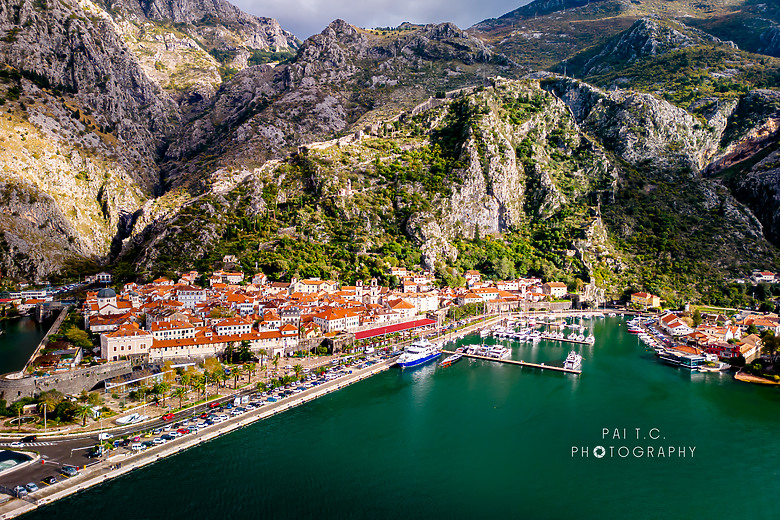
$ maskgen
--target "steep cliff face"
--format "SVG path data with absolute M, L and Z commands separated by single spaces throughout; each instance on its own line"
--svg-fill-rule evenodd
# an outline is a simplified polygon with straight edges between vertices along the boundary
M 209 257 L 214 249 L 271 266 L 275 252 L 262 244 L 274 241 L 273 234 L 265 235 L 265 229 L 287 229 L 284 233 L 320 247 L 338 247 L 364 255 L 378 255 L 407 240 L 420 252 L 419 261 L 431 268 L 458 264 L 461 240 L 492 236 L 524 248 L 528 242 L 558 249 L 529 254 L 553 270 L 555 265 L 622 266 L 619 254 L 608 241 L 597 211 L 586 209 L 603 195 L 608 201 L 618 174 L 598 145 L 580 133 L 565 104 L 540 88 L 537 81 L 502 81 L 493 87 L 461 96 L 413 116 L 407 115 L 390 128 L 380 125 L 375 132 L 331 142 L 311 144 L 295 158 L 251 171 L 223 173 L 210 179 L 211 191 L 171 214 L 152 220 L 146 234 L 138 235 L 128 247 L 143 251 L 139 264 L 145 270 L 186 260 L 164 251 L 181 251 L 183 238 L 197 243 L 194 263 Z M 257 225 L 240 224 L 246 245 L 257 239 L 256 252 L 235 252 L 234 246 L 221 247 L 236 221 L 249 217 L 260 221 Z
M 696 173 L 706 166 L 717 150 L 723 128 L 717 129 L 703 124 L 688 112 L 652 95 L 619 90 L 606 93 L 576 80 L 561 79 L 547 81 L 546 86 L 568 104 L 578 121 L 586 131 L 600 139 L 609 148 L 630 164 L 660 172 Z M 714 113 L 710 119 L 717 119 Z
M 594 56 L 583 57 L 573 62 L 569 70 L 576 71 L 577 77 L 585 77 L 603 73 L 615 68 L 621 68 L 644 58 L 661 55 L 668 52 L 704 44 L 722 44 L 721 40 L 702 31 L 687 27 L 678 22 L 662 21 L 651 18 L 643 18 L 638 20 L 628 29 L 598 49 Z M 584 60 L 584 64 L 577 63 Z
M 294 63 L 273 67 L 252 67 L 239 73 L 221 88 L 204 116 L 185 128 L 185 132 L 168 151 L 170 166 L 169 181 L 173 186 L 200 181 L 203 176 L 194 172 L 192 165 L 203 165 L 198 155 L 219 156 L 207 166 L 212 171 L 223 167 L 256 166 L 266 159 L 294 149 L 299 145 L 350 130 L 360 121 L 358 128 L 393 117 L 438 91 L 474 83 L 477 75 L 509 70 L 509 63 L 491 53 L 481 41 L 469 36 L 450 23 L 396 31 L 369 31 L 356 28 L 341 20 L 336 20 L 321 33 L 310 38 L 302 44 Z
M 249 15 L 226 1 L 172 0 L 149 1 L 118 0 L 105 3 L 107 10 L 112 16 L 124 40 L 140 62 L 145 73 L 165 89 L 181 106 L 186 117 L 196 117 L 208 105 L 222 82 L 237 72 L 253 64 L 288 58 L 293 55 L 300 42 L 290 33 L 282 29 L 276 20 Z
M 578 284 L 591 278 L 615 289 L 655 279 L 659 292 L 690 291 L 714 269 L 722 277 L 740 275 L 752 267 L 770 267 L 778 253 L 762 236 L 777 239 L 776 171 L 772 162 L 753 168 L 780 129 L 780 96 L 765 84 L 780 73 L 780 61 L 743 52 L 699 29 L 647 13 L 650 8 L 677 12 L 684 2 L 539 2 L 468 34 L 450 23 L 365 31 L 339 19 L 301 45 L 272 20 L 249 16 L 221 0 L 122 0 L 98 5 L 87 0 L 27 2 L 0 0 L 0 162 L 0 261 L 5 275 L 36 278 L 75 262 L 103 260 L 118 252 L 125 272 L 212 268 L 225 254 L 237 255 L 248 269 L 256 263 L 277 276 L 380 272 L 393 261 L 439 269 L 446 277 L 474 266 L 501 277 L 530 271 Z M 529 56 L 515 52 L 520 47 L 547 60 L 570 59 L 556 66 L 598 85 L 541 72 L 521 81 L 500 79 L 525 74 Z M 735 165 L 745 174 L 707 178 Z
M 763 225 L 763 230 L 767 237 L 775 243 L 780 243 L 780 153 L 773 151 L 746 171 L 740 174 L 732 180 L 735 194 L 751 208 Z
M 110 8 L 134 14 L 137 20 L 150 20 L 187 25 L 187 32 L 215 46 L 227 46 L 231 45 L 263 50 L 271 48 L 277 50 L 298 48 L 298 41 L 294 35 L 282 29 L 278 22 L 271 18 L 258 17 L 245 13 L 235 6 L 224 0 L 116 0 L 109 3 Z
M 95 127 L 106 131 L 121 143 L 121 148 L 110 152 L 119 156 L 142 186 L 150 192 L 158 179 L 156 161 L 159 151 L 178 124 L 178 110 L 170 98 L 152 81 L 147 78 L 137 61 L 120 39 L 115 24 L 100 8 L 90 2 L 67 2 L 35 3 L 4 0 L 0 5 L 0 31 L 5 41 L 0 47 L 0 61 L 35 80 L 39 86 L 60 93 L 65 100 L 70 99 L 74 109 L 88 110 Z
M 119 227 L 154 190 L 159 181 L 158 155 L 180 121 L 176 104 L 147 76 L 119 37 L 114 22 L 93 3 L 37 3 L 0 1 L 0 61 L 5 64 L 0 72 L 0 96 L 5 114 L 0 120 L 2 167 L 0 177 L 6 202 L 0 220 L 5 248 L 0 254 L 6 273 L 18 278 L 41 279 L 72 261 L 99 261 L 106 257 Z
M 105 260 L 143 215 L 142 206 L 153 212 L 163 205 L 148 201 L 160 192 L 160 161 L 185 120 L 202 115 L 202 109 L 210 103 L 224 78 L 254 62 L 289 56 L 299 43 L 274 20 L 249 16 L 226 2 L 118 2 L 98 4 L 89 1 L 27 2 L 1 0 L 0 5 L 0 103 L 9 115 L 0 121 L 3 167 L 0 177 L 7 203 L 0 218 L 5 248 L 0 251 L 5 274 L 38 279 L 73 262 Z

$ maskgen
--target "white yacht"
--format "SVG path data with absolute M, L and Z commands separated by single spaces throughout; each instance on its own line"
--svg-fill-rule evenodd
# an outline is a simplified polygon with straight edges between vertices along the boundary
M 417 340 L 407 347 L 402 355 L 398 359 L 397 364 L 403 368 L 415 366 L 426 362 L 440 356 L 441 352 L 439 348 L 424 338 Z
M 582 356 L 573 350 L 572 349 L 568 355 L 564 363 L 564 368 L 571 370 L 580 370 L 582 362 Z

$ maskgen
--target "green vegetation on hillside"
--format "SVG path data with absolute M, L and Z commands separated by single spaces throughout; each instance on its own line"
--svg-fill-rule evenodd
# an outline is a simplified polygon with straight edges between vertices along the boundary
M 695 100 L 712 97 L 723 99 L 737 97 L 754 88 L 774 87 L 780 84 L 780 60 L 770 57 L 750 54 L 732 49 L 723 45 L 702 45 L 675 50 L 656 56 L 650 57 L 585 78 L 589 82 L 604 87 L 617 83 L 624 88 L 657 94 L 676 105 L 686 108 Z

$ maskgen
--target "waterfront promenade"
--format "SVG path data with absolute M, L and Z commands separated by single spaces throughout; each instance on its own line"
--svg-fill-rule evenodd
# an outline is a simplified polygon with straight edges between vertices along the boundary
M 78 476 L 64 480 L 50 487 L 44 487 L 26 500 L 14 499 L 0 505 L 0 520 L 10 519 L 67 496 L 114 478 L 151 463 L 260 420 L 279 413 L 332 392 L 386 370 L 396 362 L 393 358 L 363 369 L 353 369 L 350 374 L 274 403 L 268 403 L 260 408 L 231 419 L 218 425 L 213 425 L 193 434 L 189 434 L 162 445 L 150 448 L 143 452 L 135 454 L 128 451 L 116 454 L 106 459 L 89 465 L 81 471 Z M 432 340 L 465 336 L 510 317 L 506 314 L 486 316 L 459 329 L 441 334 Z M 74 432 L 60 437 L 79 438 L 85 441 L 91 437 Z M 543 368 L 560 371 L 568 371 L 562 368 L 540 364 L 537 368 Z M 396 348 L 403 346 L 406 342 L 396 344 Z M 19 476 L 18 481 L 29 481 Z M 485 358 L 492 361 L 497 361 L 492 358 Z M 529 367 L 535 364 L 527 363 Z
M 275 403 L 268 403 L 257 409 L 229 419 L 222 423 L 210 426 L 196 433 L 185 435 L 163 445 L 152 447 L 137 454 L 128 451 L 114 455 L 84 468 L 77 476 L 63 480 L 54 485 L 43 488 L 27 499 L 13 499 L 0 505 L 0 520 L 5 520 L 13 518 L 65 497 L 114 478 L 235 430 L 305 403 L 372 376 L 387 369 L 395 363 L 395 359 L 388 359 L 362 369 L 353 369 L 351 374 L 304 391 L 300 394 L 283 399 Z

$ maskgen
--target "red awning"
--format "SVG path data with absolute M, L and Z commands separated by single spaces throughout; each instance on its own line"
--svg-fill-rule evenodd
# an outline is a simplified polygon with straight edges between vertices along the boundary
M 355 338 L 358 340 L 376 337 L 417 328 L 436 324 L 436 320 L 428 319 L 426 318 L 404 323 L 374 328 L 361 331 L 355 334 Z

